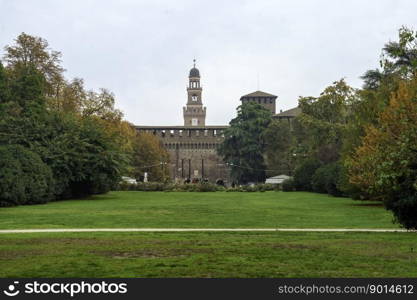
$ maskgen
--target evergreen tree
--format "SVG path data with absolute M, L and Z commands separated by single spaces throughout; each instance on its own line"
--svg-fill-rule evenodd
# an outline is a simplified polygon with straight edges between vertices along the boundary
M 247 102 L 238 107 L 237 112 L 237 117 L 230 122 L 230 127 L 224 131 L 225 139 L 218 150 L 219 154 L 223 157 L 224 161 L 231 167 L 231 176 L 240 183 L 255 182 L 264 182 L 266 174 L 265 170 L 266 168 L 264 158 L 266 143 L 264 139 L 264 133 L 273 118 L 271 112 L 257 103 Z

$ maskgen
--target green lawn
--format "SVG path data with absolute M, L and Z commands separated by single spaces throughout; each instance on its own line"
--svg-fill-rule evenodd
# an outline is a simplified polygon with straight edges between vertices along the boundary
M 391 214 L 382 207 L 379 203 L 355 201 L 348 198 L 337 198 L 321 194 L 297 192 L 278 192 L 252 193 L 226 192 L 204 193 L 180 192 L 112 192 L 106 195 L 97 196 L 87 199 L 55 202 L 41 205 L 0 208 L 0 229 L 53 228 L 160 228 L 168 227 L 183 228 L 341 228 L 398 228 L 398 225 L 392 223 Z
M 0 277 L 417 277 L 417 241 L 415 233 L 287 233 L 219 233 L 95 233 L 35 234 L 3 235 L 0 239 Z
M 258 232 L 104 233 L 46 233 L 0 234 L 0 277 L 417 277 L 417 234 L 412 232 L 406 233 L 339 233 L 300 232 Z M 257 193 L 113 192 L 108 194 L 87 199 L 57 202 L 41 205 L 0 208 L 0 229 L 49 228 L 159 228 L 272 228 L 398 228 L 391 220 L 391 214 L 375 202 L 360 202 L 345 198 L 336 198 L 319 194 L 295 192 L 291 193 L 275 192 Z

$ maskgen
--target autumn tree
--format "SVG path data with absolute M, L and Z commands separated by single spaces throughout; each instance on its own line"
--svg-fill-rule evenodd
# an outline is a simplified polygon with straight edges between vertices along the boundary
M 7 156 L 0 162 L 4 167 L 1 183 L 5 183 L 0 189 L 1 205 L 25 204 L 56 199 L 63 199 L 106 192 L 115 187 L 122 175 L 132 172 L 132 160 L 135 144 L 136 133 L 134 127 L 122 119 L 123 115 L 115 106 L 115 96 L 107 90 L 103 89 L 98 92 L 86 91 L 83 81 L 79 79 L 67 81 L 62 77 L 63 69 L 60 65 L 60 54 L 49 49 L 46 40 L 23 34 L 18 37 L 14 46 L 7 46 L 5 57 L 6 67 L 0 66 L 0 149 L 18 149 L 16 156 Z M 16 201 L 16 197 L 9 197 L 6 192 L 12 189 L 24 196 L 24 201 Z M 20 182 L 25 186 L 12 181 L 18 177 L 26 178 Z M 50 197 L 38 197 L 47 193 Z M 32 171 L 40 173 L 30 175 Z M 28 162 L 33 159 L 33 164 Z
M 64 80 L 63 75 L 64 69 L 61 65 L 61 53 L 50 49 L 47 41 L 42 38 L 29 35 L 25 33 L 21 33 L 15 40 L 13 45 L 7 45 L 5 48 L 5 53 L 3 59 L 9 68 L 13 70 L 19 70 L 20 68 L 35 67 L 44 77 L 47 83 L 47 87 L 46 91 L 47 96 L 54 96 L 57 92 L 60 86 Z
M 81 114 L 86 117 L 91 116 L 95 116 L 100 118 L 104 120 L 113 121 L 119 121 L 123 118 L 123 113 L 119 110 L 115 108 L 115 97 L 113 93 L 106 89 L 101 88 L 99 92 L 89 91 L 86 94 L 86 98 L 81 107 Z
M 152 134 L 148 133 L 138 133 L 134 141 L 134 151 L 132 167 L 135 178 L 142 180 L 145 172 L 148 173 L 148 181 L 163 182 L 169 179 L 169 155 L 160 140 Z
M 366 134 L 361 145 L 347 161 L 351 183 L 356 185 L 366 192 L 374 199 L 379 199 L 384 201 L 386 208 L 392 211 L 397 221 L 407 228 L 417 229 L 417 106 L 417 77 L 409 81 L 400 82 L 399 89 L 390 98 L 388 107 L 380 114 L 377 125 L 369 125 L 366 129 Z

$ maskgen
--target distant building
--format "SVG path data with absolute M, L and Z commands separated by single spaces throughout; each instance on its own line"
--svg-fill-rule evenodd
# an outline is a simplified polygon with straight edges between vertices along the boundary
M 205 179 L 211 182 L 215 182 L 219 180 L 225 182 L 229 182 L 229 171 L 222 159 L 217 153 L 217 149 L 224 139 L 223 129 L 227 129 L 229 125 L 208 126 L 205 121 L 206 117 L 206 107 L 203 106 L 202 97 L 202 88 L 200 82 L 200 71 L 194 66 L 189 73 L 189 84 L 187 88 L 187 100 L 186 105 L 183 109 L 184 126 L 135 126 L 139 132 L 149 132 L 159 137 L 170 155 L 170 161 L 169 165 L 171 179 L 178 182 L 182 182 L 189 179 L 190 181 Z
M 280 184 L 284 181 L 291 178 L 290 176 L 286 175 L 280 175 L 272 177 L 266 179 L 265 183 L 268 184 Z
M 206 179 L 211 182 L 215 182 L 219 180 L 230 183 L 230 173 L 228 168 L 217 153 L 217 149 L 224 139 L 223 131 L 230 126 L 226 125 L 220 125 L 214 126 L 206 125 L 206 116 L 207 110 L 202 101 L 202 87 L 200 83 L 200 72 L 195 66 L 195 59 L 194 66 L 190 71 L 188 76 L 189 82 L 187 89 L 187 97 L 186 106 L 183 107 L 183 125 L 175 126 L 135 126 L 138 132 L 148 132 L 158 136 L 170 155 L 170 162 L 168 165 L 170 171 L 171 179 L 175 181 L 181 182 L 188 179 L 195 180 Z M 295 117 L 299 112 L 298 108 L 286 111 L 292 113 L 284 114 L 282 112 L 276 115 L 276 102 L 277 96 L 260 91 L 257 91 L 240 97 L 242 104 L 250 101 L 258 103 L 270 110 L 274 117 L 281 119 L 289 120 Z
M 293 128 L 293 122 L 292 122 L 296 116 L 298 116 L 301 112 L 301 108 L 297 107 L 284 111 L 280 110 L 281 111 L 277 114 L 273 116 L 273 117 L 282 121 L 288 122 L 288 123 L 290 126 L 290 130 L 294 129 Z
M 248 102 L 252 102 L 260 104 L 266 108 L 266 109 L 270 110 L 273 115 L 275 115 L 276 111 L 276 102 L 277 96 L 260 91 L 255 91 L 255 92 L 242 96 L 240 99 L 242 103 L 243 104 Z
M 258 90 L 252 93 L 245 95 L 240 98 L 242 104 L 249 102 L 257 103 L 261 105 L 272 113 L 274 119 L 275 118 L 283 121 L 287 121 L 292 129 L 292 120 L 301 113 L 301 108 L 297 107 L 284 111 L 280 110 L 280 112 L 276 115 L 276 102 L 277 96 L 264 92 Z

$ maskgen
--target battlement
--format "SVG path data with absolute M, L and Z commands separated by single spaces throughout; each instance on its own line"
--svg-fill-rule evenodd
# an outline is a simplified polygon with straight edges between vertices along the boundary
M 134 126 L 138 132 L 145 132 L 150 133 L 164 140 L 166 139 L 175 140 L 180 140 L 182 141 L 188 139 L 199 139 L 206 140 L 211 138 L 216 139 L 224 139 L 224 130 L 229 126 L 197 126 L 193 127 L 179 126 L 153 126 Z

